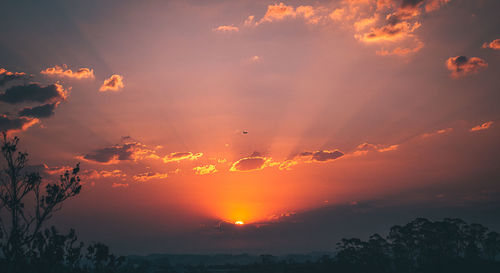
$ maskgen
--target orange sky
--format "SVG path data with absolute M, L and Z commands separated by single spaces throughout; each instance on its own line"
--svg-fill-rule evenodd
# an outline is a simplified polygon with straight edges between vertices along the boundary
M 7 28 L 0 39 L 0 128 L 20 137 L 23 147 L 31 154 L 31 162 L 50 179 L 65 169 L 81 161 L 84 190 L 56 220 L 64 225 L 80 227 L 84 237 L 94 234 L 127 252 L 218 250 L 265 249 L 266 243 L 256 246 L 245 236 L 209 244 L 221 222 L 243 221 L 256 227 L 304 222 L 302 215 L 340 206 L 357 206 L 366 202 L 382 202 L 390 208 L 407 205 L 417 209 L 430 202 L 475 208 L 476 202 L 498 202 L 500 115 L 498 17 L 499 3 L 494 0 L 475 1 L 457 0 L 360 0 L 272 2 L 266 1 L 118 1 L 74 3 L 59 2 L 30 4 L 10 3 L 0 13 L 0 22 Z M 120 239 L 136 232 L 168 241 L 163 247 L 138 241 L 127 245 Z M 176 237 L 202 238 L 204 246 L 167 240 Z M 97 219 L 103 224 L 98 228 L 90 224 Z M 324 218 L 307 219 L 319 224 Z M 313 246 L 297 245 L 297 251 Z M 117 226 L 129 226 L 116 233 Z

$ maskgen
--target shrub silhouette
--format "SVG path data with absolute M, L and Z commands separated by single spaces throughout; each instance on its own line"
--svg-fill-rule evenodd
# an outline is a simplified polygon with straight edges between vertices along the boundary
M 5 162 L 5 166 L 0 175 L 0 272 L 7 272 L 11 273 L 24 272 L 117 272 L 125 258 L 113 256 L 106 245 L 99 243 L 90 244 L 87 248 L 87 255 L 83 254 L 84 244 L 77 241 L 76 232 L 72 228 L 68 234 L 60 234 L 54 226 L 44 229 L 47 222 L 62 206 L 65 201 L 78 195 L 82 188 L 79 176 L 80 168 L 78 163 L 72 170 L 66 170 L 57 182 L 44 182 L 38 172 L 27 172 L 28 154 L 18 151 L 19 138 L 15 137 L 10 139 L 4 131 L 1 146 L 2 155 Z

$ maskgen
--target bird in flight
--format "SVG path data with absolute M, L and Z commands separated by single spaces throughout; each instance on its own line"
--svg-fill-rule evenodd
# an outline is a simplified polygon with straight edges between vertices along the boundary
M 244 130 L 243 131 L 242 133 L 244 134 L 248 134 L 248 131 Z

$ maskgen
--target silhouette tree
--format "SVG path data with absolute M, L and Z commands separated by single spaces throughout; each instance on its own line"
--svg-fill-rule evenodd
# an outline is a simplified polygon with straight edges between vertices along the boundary
M 19 138 L 9 139 L 4 131 L 1 143 L 1 150 L 5 165 L 0 175 L 0 232 L 0 249 L 8 265 L 10 271 L 16 271 L 18 267 L 29 262 L 31 257 L 37 256 L 41 258 L 48 254 L 56 255 L 53 253 L 61 250 L 61 238 L 54 229 L 44 234 L 42 230 L 47 221 L 52 217 L 53 213 L 61 209 L 64 201 L 79 194 L 81 190 L 80 178 L 78 177 L 79 169 L 79 163 L 71 171 L 67 170 L 57 182 L 44 183 L 38 172 L 27 172 L 28 154 L 18 151 Z M 69 240 L 75 239 L 74 232 L 69 234 Z

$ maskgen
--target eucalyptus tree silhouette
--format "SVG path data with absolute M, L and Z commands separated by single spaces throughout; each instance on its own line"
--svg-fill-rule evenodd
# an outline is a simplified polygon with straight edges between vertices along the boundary
M 27 172 L 28 154 L 24 152 L 20 152 L 18 148 L 19 137 L 9 138 L 6 132 L 3 132 L 1 147 L 2 154 L 5 165 L 0 174 L 0 247 L 1 253 L 10 271 L 16 271 L 18 267 L 32 261 L 35 254 L 40 255 L 40 239 L 47 237 L 50 233 L 43 234 L 44 225 L 52 217 L 53 213 L 61 209 L 64 201 L 79 194 L 81 190 L 79 174 L 79 163 L 72 170 L 68 170 L 62 175 L 57 182 L 44 182 L 38 172 Z M 55 228 L 51 234 L 54 235 Z

